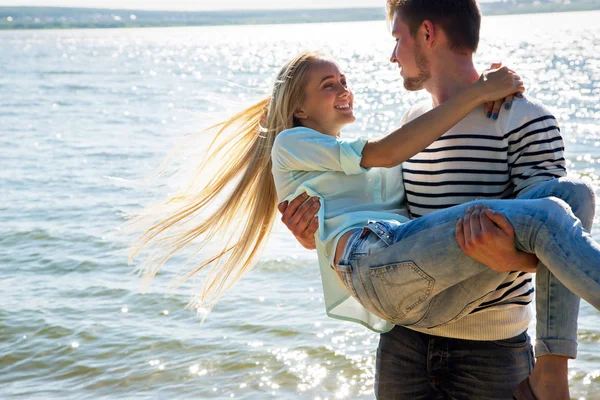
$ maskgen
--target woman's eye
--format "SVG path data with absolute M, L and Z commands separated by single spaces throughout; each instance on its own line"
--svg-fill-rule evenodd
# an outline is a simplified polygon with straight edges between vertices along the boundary
M 328 83 L 324 85 L 324 88 L 328 88 L 333 87 L 333 84 L 332 83 Z

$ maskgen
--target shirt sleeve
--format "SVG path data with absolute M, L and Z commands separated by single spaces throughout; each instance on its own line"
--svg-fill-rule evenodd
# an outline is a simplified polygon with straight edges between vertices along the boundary
M 360 166 L 362 151 L 367 141 L 365 138 L 345 139 L 338 138 L 320 133 L 311 129 L 303 128 L 294 128 L 280 133 L 275 140 L 272 151 L 273 164 L 283 169 L 302 171 L 334 171 L 343 172 L 348 175 L 358 174 L 369 170 Z
M 508 158 L 511 180 L 515 187 L 514 192 L 516 196 L 542 183 L 555 178 L 566 176 L 566 161 L 564 157 L 564 144 L 557 121 L 553 115 L 542 105 L 522 99 L 523 103 L 514 105 L 514 113 L 511 117 L 509 125 L 510 130 L 507 134 L 508 146 Z

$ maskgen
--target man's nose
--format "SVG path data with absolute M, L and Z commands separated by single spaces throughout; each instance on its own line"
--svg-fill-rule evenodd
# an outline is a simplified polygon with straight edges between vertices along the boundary
M 398 60 L 396 56 L 397 44 L 396 44 L 393 49 L 390 59 L 390 62 L 394 63 L 398 63 Z

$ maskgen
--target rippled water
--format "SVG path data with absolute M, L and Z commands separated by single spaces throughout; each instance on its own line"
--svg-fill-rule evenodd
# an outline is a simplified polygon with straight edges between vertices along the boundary
M 338 24 L 112 30 L 0 32 L 0 398 L 282 398 L 287 399 L 372 398 L 373 369 L 377 336 L 363 327 L 325 318 L 315 255 L 300 248 L 280 226 L 263 256 L 265 262 L 227 295 L 202 326 L 199 317 L 184 308 L 189 299 L 190 285 L 170 292 L 167 285 L 178 263 L 157 277 L 147 294 L 139 294 L 139 282 L 126 262 L 127 236 L 119 232 L 123 210 L 135 210 L 158 194 L 153 188 L 131 184 L 130 180 L 147 176 L 181 136 L 198 130 L 210 120 L 264 94 L 276 69 L 301 49 L 323 49 L 339 60 L 354 90 L 359 120 L 347 133 L 376 134 L 392 128 L 409 105 L 427 96 L 423 93 L 404 93 L 397 71 L 387 61 L 394 42 L 382 22 Z M 486 18 L 477 62 L 483 66 L 500 59 L 515 67 L 525 77 L 530 94 L 544 101 L 561 121 L 571 171 L 585 176 L 599 187 L 600 137 L 600 12 Z M 570 364 L 572 398 L 600 399 L 600 320 L 598 312 L 584 302 L 580 313 L 579 358 Z

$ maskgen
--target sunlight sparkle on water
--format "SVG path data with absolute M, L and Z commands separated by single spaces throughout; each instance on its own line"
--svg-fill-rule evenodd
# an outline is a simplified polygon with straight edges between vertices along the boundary
M 0 51 L 11 63 L 0 63 L 0 69 L 10 80 L 0 104 L 10 139 L 0 141 L 5 155 L 15 161 L 7 163 L 5 201 L 13 221 L 3 226 L 16 246 L 4 246 L 2 284 L 7 277 L 23 283 L 22 290 L 1 291 L 20 312 L 7 313 L 0 338 L 23 347 L 6 349 L 36 360 L 27 371 L 17 368 L 6 371 L 6 381 L 21 383 L 0 388 L 0 398 L 16 396 L 33 386 L 48 387 L 75 397 L 85 397 L 85 387 L 68 384 L 83 379 L 94 386 L 99 398 L 115 396 L 111 382 L 128 381 L 117 388 L 124 399 L 144 393 L 153 398 L 190 398 L 281 398 L 287 400 L 373 399 L 374 369 L 378 335 L 359 326 L 330 319 L 324 316 L 321 283 L 315 260 L 283 229 L 275 233 L 264 256 L 267 265 L 244 278 L 240 297 L 232 293 L 215 311 L 214 320 L 199 327 L 197 318 L 211 310 L 184 311 L 187 295 L 163 292 L 157 284 L 154 296 L 138 296 L 135 278 L 130 284 L 113 283 L 123 278 L 125 256 L 110 256 L 112 233 L 124 221 L 113 209 L 134 209 L 154 199 L 155 193 L 141 194 L 124 182 L 158 166 L 175 139 L 205 128 L 204 115 L 224 115 L 268 92 L 274 72 L 288 59 L 302 50 L 318 49 L 338 60 L 354 91 L 357 122 L 342 133 L 347 137 L 374 137 L 395 128 L 407 107 L 425 99 L 427 94 L 404 91 L 396 69 L 387 60 L 394 44 L 385 24 L 381 21 L 305 25 L 127 29 L 31 32 L 1 32 Z M 528 93 L 545 103 L 557 117 L 567 141 L 567 168 L 600 189 L 600 51 L 599 12 L 499 17 L 487 17 L 476 62 L 482 68 L 499 57 L 517 68 L 526 81 Z M 580 357 L 570 364 L 569 379 L 574 399 L 599 399 L 600 372 L 597 363 L 598 315 L 588 305 L 580 313 Z M 56 383 L 54 341 L 56 330 L 65 328 L 63 347 L 78 360 L 64 371 L 73 377 Z M 48 292 L 34 271 L 43 268 L 51 282 L 75 283 L 73 290 Z M 54 328 L 37 331 L 37 323 L 49 317 Z M 36 309 L 38 297 L 50 294 L 47 303 Z M 114 308 L 124 315 L 105 315 L 104 307 Z M 124 183 L 106 182 L 105 177 L 121 177 Z M 168 182 L 164 189 L 176 189 L 180 182 Z M 506 31 L 507 21 L 522 30 Z M 129 20 L 131 12 L 120 12 L 121 20 Z M 37 228 L 25 233 L 24 223 Z M 118 238 L 116 248 L 129 244 Z M 156 375 L 149 379 L 137 379 L 141 375 Z M 600 216 L 596 216 L 595 228 L 600 227 Z M 77 368 L 88 362 L 93 368 Z
M 597 381 L 600 376 L 600 370 L 596 370 L 598 371 L 594 371 L 587 374 L 583 380 L 583 384 L 588 385 L 593 384 L 591 383 Z

